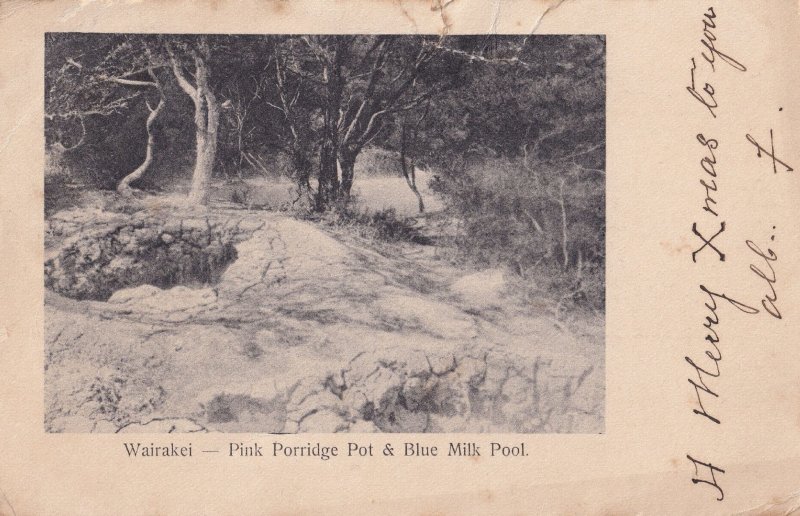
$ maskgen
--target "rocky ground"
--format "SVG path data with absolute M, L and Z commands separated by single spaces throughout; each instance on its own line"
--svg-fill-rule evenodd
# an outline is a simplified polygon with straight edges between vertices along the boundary
M 502 270 L 464 271 L 436 258 L 436 247 L 405 244 L 382 246 L 275 212 L 215 208 L 202 212 L 152 204 L 146 210 L 124 213 L 85 207 L 62 211 L 49 218 L 46 240 L 45 352 L 46 430 L 53 432 L 182 432 L 207 431 L 300 432 L 603 432 L 604 351 L 602 318 L 564 326 L 537 307 L 523 305 L 510 293 Z

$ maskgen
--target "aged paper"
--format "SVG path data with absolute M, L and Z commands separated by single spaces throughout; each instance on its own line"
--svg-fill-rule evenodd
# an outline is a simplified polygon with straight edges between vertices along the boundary
M 0 514 L 226 514 L 299 513 L 506 514 L 789 514 L 800 510 L 800 430 L 797 267 L 798 137 L 797 2 L 451 1 L 57 2 L 7 1 L 0 4 L 0 175 Z M 501 235 L 518 223 L 532 236 L 528 248 L 500 239 L 479 257 L 492 266 L 432 253 L 442 241 L 478 247 L 484 226 Z M 379 217 L 331 208 L 355 169 L 353 191 L 365 202 L 401 187 Z M 547 290 L 540 268 L 549 261 L 574 287 L 565 295 L 536 297 L 525 286 Z M 48 175 L 74 148 L 84 153 L 82 183 Z M 522 200 L 482 210 L 460 200 L 489 191 Z M 367 177 L 364 156 L 391 161 L 395 175 Z M 306 151 L 310 165 L 270 152 L 268 140 Z M 453 230 L 434 215 L 459 208 L 460 226 Z M 174 141 L 193 159 L 162 161 Z M 292 206 L 305 195 L 311 215 L 297 216 Z M 404 233 L 387 244 L 374 241 L 399 227 Z M 289 200 L 262 200 L 265 187 Z M 110 141 L 124 128 L 139 139 Z

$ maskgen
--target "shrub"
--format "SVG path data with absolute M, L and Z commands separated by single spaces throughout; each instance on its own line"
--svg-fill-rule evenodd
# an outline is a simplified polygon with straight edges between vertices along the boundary
M 542 287 L 558 299 L 601 310 L 604 306 L 605 226 L 604 177 L 593 171 L 589 173 L 575 165 L 556 166 L 543 164 L 531 169 L 518 160 L 493 158 L 476 161 L 458 171 L 451 170 L 431 186 L 445 197 L 448 207 L 463 223 L 463 230 L 454 242 L 463 258 L 481 266 L 493 267 L 506 264 L 513 271 Z
M 419 244 L 430 244 L 430 240 L 419 232 L 416 219 L 409 217 L 399 217 L 394 208 L 390 208 L 374 211 L 359 208 L 355 195 L 347 200 L 340 200 L 327 212 L 319 216 L 321 220 L 332 226 L 349 228 L 365 238 L 386 242 L 411 242 Z

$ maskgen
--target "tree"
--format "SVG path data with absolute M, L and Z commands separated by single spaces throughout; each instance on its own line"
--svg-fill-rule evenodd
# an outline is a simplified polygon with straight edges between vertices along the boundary
M 166 46 L 172 71 L 180 87 L 191 99 L 194 105 L 194 116 L 196 147 L 195 162 L 188 199 L 191 204 L 205 205 L 208 201 L 209 187 L 216 156 L 220 112 L 218 102 L 210 83 L 210 72 L 208 64 L 211 52 L 207 36 L 199 36 L 190 41 L 180 42 L 184 56 L 179 55 L 179 51 L 175 48 L 178 44 L 166 39 Z M 184 73 L 184 61 L 190 61 L 193 65 L 194 84 L 193 85 Z
M 274 79 L 276 97 L 274 102 L 267 103 L 281 114 L 284 129 L 284 148 L 290 156 L 292 165 L 294 169 L 294 180 L 297 185 L 299 197 L 310 193 L 311 188 L 310 181 L 313 165 L 310 157 L 313 150 L 311 123 L 312 116 L 310 102 L 302 103 L 301 99 L 310 98 L 306 77 L 299 73 L 289 74 L 289 68 L 293 60 L 292 53 L 292 46 L 297 47 L 297 41 L 290 40 L 284 40 L 284 45 L 275 45 L 273 50 L 274 54 Z
M 354 180 L 354 167 L 358 154 L 381 133 L 385 123 L 395 115 L 413 109 L 437 92 L 437 87 L 446 77 L 440 77 L 431 84 L 423 85 L 420 76 L 436 54 L 436 46 L 424 39 L 407 40 L 385 37 L 376 37 L 374 42 L 365 41 L 363 45 L 366 49 L 361 66 L 356 68 L 350 76 L 347 108 L 342 112 L 340 125 L 344 130 L 339 147 L 339 156 L 342 173 L 342 192 L 349 196 Z
M 87 118 L 108 118 L 128 111 L 133 104 L 138 104 L 145 89 L 152 88 L 159 93 L 158 105 L 154 108 L 145 100 L 149 113 L 146 123 L 147 139 L 144 161 L 132 172 L 124 176 L 117 187 L 120 192 L 129 192 L 132 183 L 142 177 L 152 163 L 154 142 L 153 124 L 165 105 L 165 99 L 161 83 L 155 74 L 149 39 L 120 35 L 94 35 L 94 45 L 89 52 L 84 43 L 85 35 L 48 35 L 48 72 L 46 79 L 48 86 L 45 117 L 51 124 L 55 121 L 79 121 L 81 134 L 77 141 L 66 147 L 58 140 L 57 145 L 68 151 L 77 150 L 85 141 L 87 134 Z M 140 78 L 141 74 L 147 74 L 147 79 Z M 57 66 L 62 59 L 64 64 Z
M 351 58 L 350 49 L 357 36 L 309 36 L 300 38 L 309 48 L 314 59 L 318 65 L 318 77 L 312 78 L 297 69 L 293 70 L 296 74 L 307 77 L 320 86 L 321 112 L 322 121 L 317 195 L 316 206 L 319 211 L 323 210 L 339 197 L 340 189 L 338 170 L 338 157 L 340 126 L 339 120 L 346 77 L 344 69 L 346 61 Z
M 130 192 L 132 183 L 142 178 L 152 164 L 155 144 L 155 136 L 153 128 L 156 119 L 166 104 L 163 89 L 161 83 L 152 67 L 146 71 L 150 77 L 151 81 L 143 81 L 126 78 L 115 77 L 108 79 L 119 84 L 141 87 L 151 87 L 156 89 L 159 95 L 158 103 L 155 108 L 151 107 L 149 101 L 144 101 L 150 113 L 146 120 L 146 128 L 147 136 L 146 151 L 144 161 L 133 171 L 120 180 L 117 186 L 118 193 L 126 194 Z
M 254 74 L 249 76 L 250 81 L 245 80 L 233 82 L 222 94 L 228 98 L 220 106 L 229 108 L 227 110 L 231 136 L 235 139 L 236 155 L 234 163 L 237 175 L 241 178 L 245 162 L 257 169 L 264 170 L 264 165 L 254 156 L 249 148 L 249 137 L 255 128 L 252 120 L 254 113 L 254 105 L 262 96 L 266 88 L 267 76 L 263 74 Z
M 456 84 L 457 70 L 431 66 L 439 52 L 437 42 L 442 40 L 431 37 L 412 38 L 389 36 L 304 36 L 287 41 L 289 54 L 282 67 L 311 90 L 310 97 L 317 102 L 321 122 L 318 137 L 320 149 L 317 201 L 317 209 L 323 210 L 340 196 L 349 197 L 354 180 L 354 170 L 356 159 L 365 146 L 377 140 L 388 122 L 420 105 L 436 94 Z M 286 82 L 285 76 L 278 73 L 278 83 Z M 288 106 L 282 105 L 279 109 L 285 113 L 289 112 Z
M 424 213 L 425 207 L 423 199 L 416 182 L 416 164 L 413 157 L 408 158 L 409 150 L 415 148 L 417 143 L 418 130 L 421 124 L 428 114 L 427 106 L 415 122 L 411 123 L 407 118 L 403 118 L 401 122 L 400 148 L 399 157 L 401 172 L 407 184 L 418 200 L 418 207 L 419 213 Z

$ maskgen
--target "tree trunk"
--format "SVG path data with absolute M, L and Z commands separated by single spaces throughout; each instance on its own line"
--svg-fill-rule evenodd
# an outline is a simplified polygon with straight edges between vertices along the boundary
M 320 160 L 319 183 L 317 195 L 317 207 L 318 211 L 323 211 L 338 197 L 339 186 L 337 168 L 337 161 L 335 148 L 326 135 L 321 146 Z
M 150 112 L 146 122 L 147 139 L 146 152 L 145 158 L 142 164 L 136 169 L 121 180 L 117 187 L 117 191 L 122 194 L 128 194 L 131 190 L 131 183 L 140 179 L 149 168 L 153 159 L 153 151 L 155 143 L 155 137 L 152 127 L 157 117 L 165 104 L 163 96 L 155 109 L 150 108 L 149 103 L 147 106 Z
M 416 196 L 418 201 L 418 205 L 419 213 L 425 213 L 425 208 L 422 196 L 416 185 L 415 167 L 412 162 L 411 169 L 411 176 L 412 180 L 410 185 L 412 190 Z
M 202 108 L 201 117 L 206 123 L 196 126 L 196 158 L 189 195 L 189 203 L 204 205 L 208 203 L 209 187 L 215 162 L 217 146 L 217 131 L 219 115 L 216 106 L 216 99 L 205 94 L 204 99 L 205 108 Z
M 197 137 L 197 141 L 196 158 L 188 200 L 192 204 L 206 205 L 208 201 L 210 179 L 212 175 L 215 158 L 216 148 L 216 138 L 212 137 L 207 133 L 201 134 L 198 130 Z
M 339 121 L 342 99 L 343 87 L 342 64 L 344 59 L 345 49 L 341 47 L 337 47 L 331 62 L 324 65 L 323 75 L 327 81 L 327 93 L 323 113 L 323 120 L 322 141 L 320 153 L 319 188 L 318 187 L 316 207 L 318 211 L 324 211 L 338 198 L 340 191 L 340 185 L 338 175 Z
M 310 151 L 306 146 L 305 141 L 299 137 L 292 142 L 290 150 L 291 154 L 291 159 L 294 171 L 294 180 L 297 187 L 297 196 L 292 203 L 293 206 L 302 199 L 307 199 L 313 202 L 313 197 L 310 179 L 312 173 L 313 165 L 310 159 Z
M 407 184 L 418 200 L 418 207 L 419 213 L 424 213 L 425 209 L 424 202 L 420 192 L 416 184 L 415 166 L 412 161 L 409 167 L 407 167 L 405 158 L 402 158 L 402 171 Z
M 196 159 L 189 196 L 189 202 L 204 205 L 208 203 L 209 187 L 215 162 L 217 146 L 217 133 L 219 122 L 219 112 L 216 98 L 206 83 L 206 77 L 205 64 L 202 60 L 198 60 L 197 72 L 198 84 L 197 93 L 199 100 L 196 104 L 195 122 L 196 126 Z
M 219 123 L 219 108 L 216 97 L 208 84 L 208 69 L 204 58 L 198 54 L 194 55 L 195 72 L 194 76 L 196 85 L 191 85 L 183 73 L 181 66 L 170 49 L 170 57 L 174 74 L 181 88 L 192 98 L 195 108 L 196 152 L 196 158 L 188 200 L 192 204 L 204 205 L 208 203 L 209 187 L 215 162 L 217 146 L 217 134 Z
M 354 178 L 354 169 L 357 153 L 347 151 L 340 149 L 339 163 L 341 167 L 341 189 L 344 196 L 348 197 L 350 196 Z
M 338 130 L 335 113 L 339 111 L 329 106 L 326 109 L 320 153 L 320 158 L 319 183 L 317 195 L 317 209 L 321 211 L 325 210 L 338 196 L 340 186 L 338 176 Z
M 406 152 L 407 142 L 405 125 L 403 125 L 401 135 L 400 158 L 402 173 L 409 187 L 415 195 L 417 197 L 419 213 L 424 213 L 425 208 L 422 196 L 417 187 L 416 182 L 415 166 L 413 160 L 410 162 L 410 168 L 407 164 Z
M 294 169 L 295 181 L 299 188 L 310 189 L 310 179 L 312 171 L 312 163 L 309 157 L 310 150 L 303 143 L 299 137 L 293 141 L 291 148 L 291 156 L 292 164 Z

